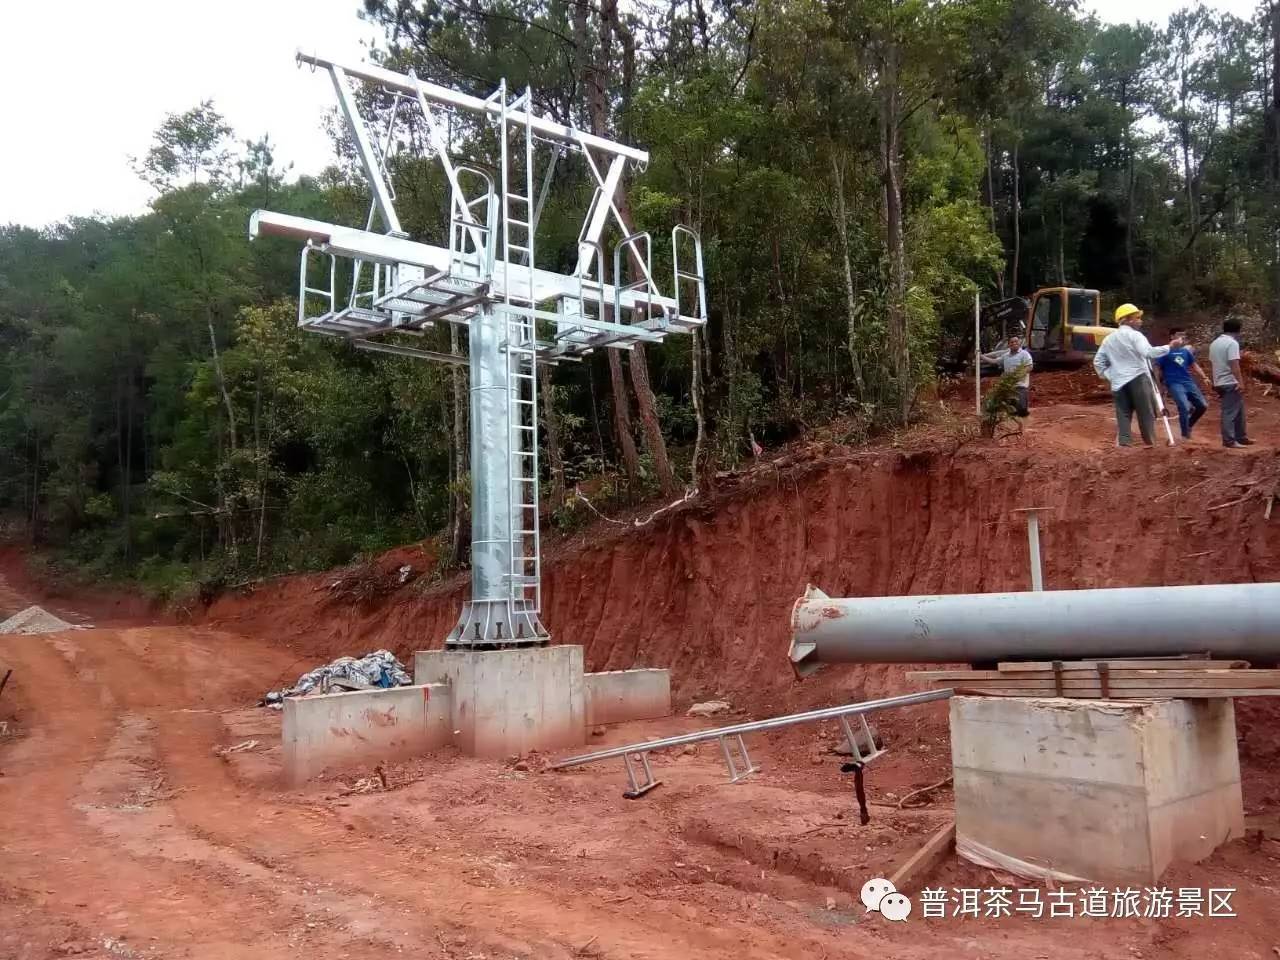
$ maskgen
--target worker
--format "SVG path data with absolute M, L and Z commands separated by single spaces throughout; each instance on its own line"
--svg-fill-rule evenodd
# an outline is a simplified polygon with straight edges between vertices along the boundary
M 1132 446 L 1131 426 L 1133 414 L 1137 414 L 1141 435 L 1145 446 L 1153 447 L 1156 403 L 1148 361 L 1161 358 L 1184 343 L 1181 338 L 1174 337 L 1168 346 L 1153 347 L 1141 331 L 1143 312 L 1131 302 L 1117 307 L 1114 316 L 1118 328 L 1107 335 L 1094 356 L 1094 367 L 1099 376 L 1108 381 L 1112 392 L 1117 424 L 1117 445 L 1124 447 Z
M 1007 350 L 981 355 L 983 362 L 1000 365 L 1004 375 L 1021 370 L 1022 374 L 1017 384 L 1015 414 L 1020 417 L 1029 417 L 1029 391 L 1030 375 L 1033 365 L 1032 355 L 1022 345 L 1021 337 L 1016 335 L 1008 337 Z
M 1185 345 L 1173 349 L 1156 361 L 1155 368 L 1172 398 L 1177 410 L 1181 434 L 1184 439 L 1190 439 L 1192 429 L 1207 410 L 1207 402 L 1197 383 L 1192 377 L 1192 372 L 1210 387 L 1211 381 L 1199 364 L 1191 347 Z M 1180 327 L 1173 327 L 1170 332 L 1172 336 L 1184 339 L 1185 329 Z
M 1227 318 L 1223 324 L 1223 333 L 1212 342 L 1209 349 L 1214 389 L 1221 401 L 1221 436 L 1224 447 L 1233 448 L 1251 445 L 1255 442 L 1247 438 L 1243 388 L 1244 380 L 1240 366 L 1240 350 L 1238 338 L 1242 325 L 1238 319 Z

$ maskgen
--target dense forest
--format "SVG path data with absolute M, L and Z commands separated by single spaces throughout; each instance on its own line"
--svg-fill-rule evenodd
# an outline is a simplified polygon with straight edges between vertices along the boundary
M 380 26 L 383 63 L 484 97 L 505 78 L 534 90 L 539 112 L 645 147 L 653 159 L 624 185 L 634 221 L 659 235 L 677 221 L 696 225 L 706 244 L 711 323 L 699 336 L 546 370 L 546 513 L 561 527 L 579 522 L 584 505 L 567 491 L 589 479 L 592 500 L 607 507 L 654 493 L 676 494 L 751 452 L 838 416 L 853 435 L 908 421 L 968 327 L 975 289 L 988 301 L 1054 284 L 1083 284 L 1157 310 L 1259 308 L 1273 316 L 1280 285 L 1280 5 L 1263 6 L 1250 22 L 1197 5 L 1160 24 L 1103 25 L 1066 0 L 671 0 L 471 0 L 370 0 L 351 12 Z M 334 163 L 319 176 L 294 177 L 275 162 L 269 135 L 240 140 L 209 101 L 164 121 L 134 163 L 156 195 L 145 215 L 0 230 L 0 502 L 10 533 L 49 548 L 91 576 L 132 577 L 171 597 L 277 571 L 343 563 L 360 554 L 441 532 L 441 569 L 465 561 L 465 390 L 454 368 L 361 352 L 296 330 L 297 245 L 247 239 L 248 214 L 258 206 L 343 223 L 362 224 L 370 201 L 352 151 L 332 117 Z M 439 237 L 446 209 L 443 177 L 413 133 L 391 161 L 401 218 L 413 237 Z M 591 187 L 586 169 L 571 158 L 556 169 L 557 188 L 539 231 L 540 263 L 569 262 Z M 492 138 L 459 132 L 455 151 L 482 158 Z M 458 350 L 457 331 L 435 330 L 437 350 Z M 708 435 L 694 464 L 700 410 Z M 389 109 L 371 90 L 370 111 Z

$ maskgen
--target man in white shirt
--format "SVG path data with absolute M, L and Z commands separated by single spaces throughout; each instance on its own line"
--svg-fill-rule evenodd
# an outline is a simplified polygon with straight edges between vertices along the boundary
M 1213 386 L 1221 401 L 1221 434 L 1224 447 L 1233 448 L 1251 445 L 1255 442 L 1247 438 L 1243 390 L 1244 379 L 1240 369 L 1240 347 L 1237 339 L 1241 329 L 1240 320 L 1229 317 L 1223 324 L 1223 333 L 1212 342 L 1209 349 Z
M 1141 434 L 1145 446 L 1153 447 L 1156 410 L 1156 402 L 1147 361 L 1166 355 L 1171 348 L 1182 346 L 1183 338 L 1175 337 L 1168 346 L 1153 347 L 1140 331 L 1143 320 L 1142 311 L 1130 302 L 1116 308 L 1115 317 L 1118 327 L 1104 339 L 1094 357 L 1094 367 L 1099 376 L 1108 381 L 1112 391 L 1117 423 L 1117 444 L 1123 447 L 1132 446 L 1131 426 L 1133 414 L 1137 414 Z
M 985 362 L 1000 365 L 1004 374 L 1020 370 L 1023 374 L 1019 381 L 1016 389 L 1017 397 L 1017 416 L 1024 417 L 1029 416 L 1029 389 L 1030 375 L 1033 365 L 1032 355 L 1022 345 L 1020 337 L 1016 336 L 1009 337 L 1006 351 L 980 355 Z

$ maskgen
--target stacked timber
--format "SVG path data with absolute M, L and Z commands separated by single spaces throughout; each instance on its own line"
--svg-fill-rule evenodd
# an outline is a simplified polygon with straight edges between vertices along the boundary
M 946 670 L 909 672 L 907 676 L 936 686 L 953 687 L 956 694 L 992 696 L 1085 698 L 1089 699 L 1222 698 L 1257 696 L 1280 696 L 1280 669 L 1251 669 L 1247 662 L 1239 660 L 1197 660 L 1172 658 L 1021 662 L 1001 662 L 995 670 Z

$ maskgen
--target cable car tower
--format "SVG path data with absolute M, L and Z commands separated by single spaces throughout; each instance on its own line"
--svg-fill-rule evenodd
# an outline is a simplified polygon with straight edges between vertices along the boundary
M 623 349 L 701 327 L 707 316 L 701 240 L 694 231 L 679 225 L 671 233 L 673 276 L 665 294 L 653 273 L 653 243 L 648 233 L 632 231 L 615 199 L 626 163 L 647 164 L 648 153 L 534 114 L 529 88 L 513 98 L 504 80 L 493 94 L 483 99 L 369 64 L 346 65 L 300 53 L 297 61 L 328 72 L 373 198 L 364 228 L 337 225 L 261 209 L 251 214 L 249 237 L 278 236 L 303 241 L 299 272 L 298 325 L 307 331 L 349 340 L 357 348 L 464 365 L 469 369 L 472 545 L 472 593 L 445 645 L 454 649 L 491 649 L 544 645 L 550 637 L 541 620 L 537 383 L 538 365 L 580 359 L 598 348 Z M 397 216 L 388 160 L 396 146 L 395 127 L 404 104 L 421 111 L 430 150 L 441 164 L 450 193 L 446 248 L 410 240 Z M 569 151 L 581 154 L 596 186 L 579 234 L 576 268 L 568 275 L 538 268 L 536 233 L 558 158 Z M 449 111 L 478 115 L 497 137 L 498 167 L 454 161 L 445 115 Z M 394 97 L 382 136 L 360 113 L 352 81 L 378 85 Z M 452 323 L 467 330 L 468 354 L 466 358 L 413 346 L 427 328 Z M 622 234 L 612 252 L 612 275 L 602 240 L 610 217 Z M 623 282 L 623 257 L 631 264 L 632 279 Z

